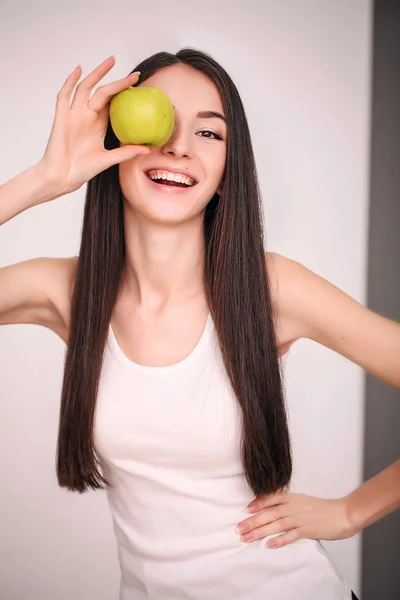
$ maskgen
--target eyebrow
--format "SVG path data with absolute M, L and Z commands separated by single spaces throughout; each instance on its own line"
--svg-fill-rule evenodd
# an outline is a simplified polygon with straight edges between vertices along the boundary
M 220 113 L 215 111 L 201 111 L 197 113 L 196 118 L 218 118 L 222 120 L 226 123 L 226 117 Z M 175 109 L 175 105 L 173 105 L 174 110 Z
M 201 111 L 197 113 L 196 117 L 199 118 L 219 118 L 223 120 L 226 124 L 226 120 L 225 116 L 218 112 L 212 111 Z

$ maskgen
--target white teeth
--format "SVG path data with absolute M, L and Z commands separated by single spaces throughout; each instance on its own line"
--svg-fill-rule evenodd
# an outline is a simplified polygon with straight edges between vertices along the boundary
M 162 179 L 170 181 L 174 181 L 178 183 L 183 183 L 189 186 L 193 186 L 196 182 L 191 179 L 181 174 L 177 174 L 165 171 L 153 172 L 149 171 L 148 175 L 150 179 L 155 180 Z

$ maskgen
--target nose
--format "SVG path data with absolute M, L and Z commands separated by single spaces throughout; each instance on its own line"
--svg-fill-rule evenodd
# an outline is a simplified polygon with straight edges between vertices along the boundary
M 188 157 L 191 155 L 189 139 L 188 138 L 188 134 L 185 134 L 182 127 L 179 127 L 175 121 L 175 126 L 170 138 L 164 145 L 161 150 L 163 154 L 176 156 L 183 157 Z

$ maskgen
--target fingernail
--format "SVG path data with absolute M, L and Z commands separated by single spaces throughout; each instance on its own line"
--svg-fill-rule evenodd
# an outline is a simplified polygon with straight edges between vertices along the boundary
M 251 529 L 249 523 L 243 523 L 235 529 L 238 534 L 241 534 L 249 532 Z
M 136 71 L 129 75 L 129 77 L 132 77 L 138 75 L 139 77 L 141 73 L 140 71 Z

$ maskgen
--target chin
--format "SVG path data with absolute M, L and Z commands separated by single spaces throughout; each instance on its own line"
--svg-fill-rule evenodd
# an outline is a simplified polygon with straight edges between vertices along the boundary
M 174 199 L 167 201 L 161 201 L 157 198 L 147 196 L 139 201 L 130 201 L 125 198 L 125 201 L 129 206 L 135 216 L 140 220 L 144 219 L 155 224 L 164 225 L 181 225 L 186 222 L 192 221 L 198 219 L 202 222 L 204 217 L 204 212 L 209 200 L 200 204 L 184 204 Z
M 161 185 L 153 182 L 142 172 L 134 172 L 124 172 L 120 179 L 120 185 L 125 201 L 135 213 L 152 222 L 163 224 L 169 223 L 174 224 L 181 224 L 186 221 L 202 217 L 207 205 L 217 191 L 213 190 L 208 193 L 203 189 L 201 182 L 190 188 L 175 188 Z

